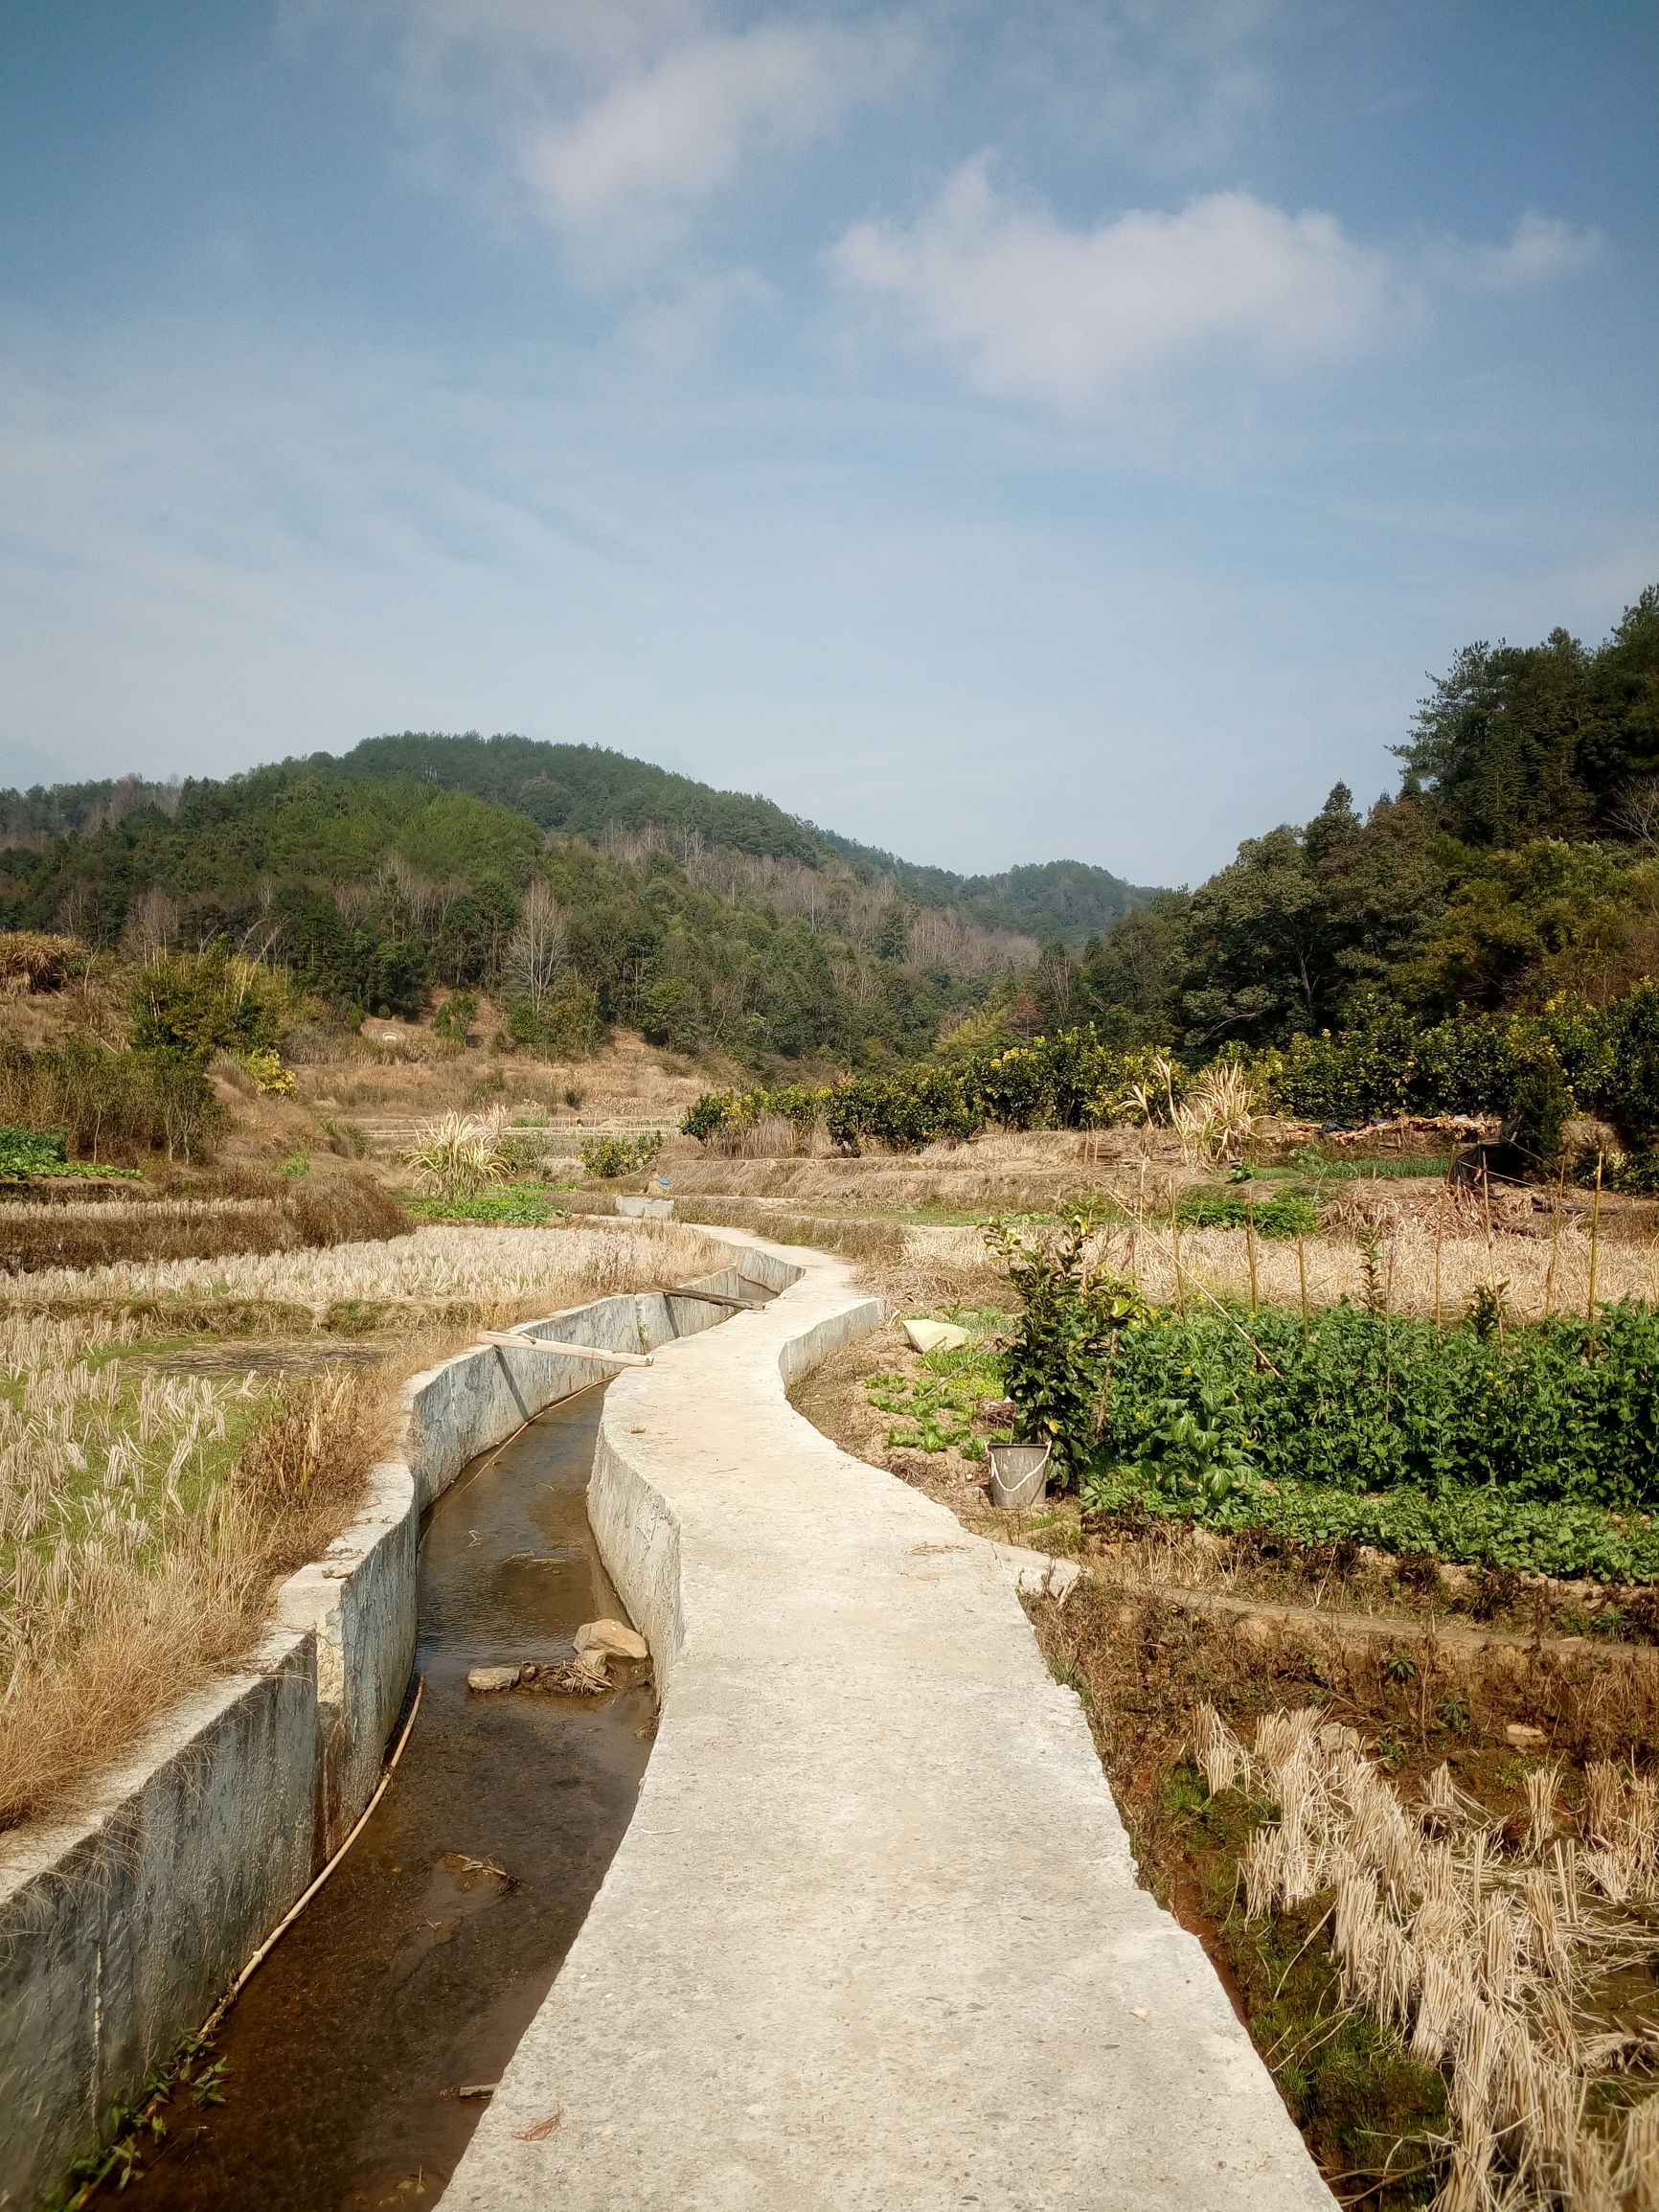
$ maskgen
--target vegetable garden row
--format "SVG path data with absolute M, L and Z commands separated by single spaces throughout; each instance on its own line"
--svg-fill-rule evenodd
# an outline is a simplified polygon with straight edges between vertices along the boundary
M 1306 1542 L 1352 1541 L 1455 1562 L 1625 1582 L 1659 1581 L 1659 1313 L 1633 1300 L 1516 1328 L 1506 1326 L 1501 1293 L 1478 1297 L 1456 1328 L 1346 1304 L 1308 1313 L 1284 1310 L 1187 1311 L 1150 1306 L 1124 1281 L 1089 1267 L 1084 1221 L 1056 1239 L 1003 1240 L 1023 1309 L 999 1364 L 1021 1436 L 1052 1443 L 1055 1476 L 1093 1512 L 1169 1516 L 1230 1533 L 1256 1528 Z

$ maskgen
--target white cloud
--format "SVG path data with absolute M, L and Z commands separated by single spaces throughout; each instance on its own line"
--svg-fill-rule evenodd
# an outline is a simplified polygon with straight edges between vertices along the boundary
M 1176 214 L 1136 209 L 1092 229 L 1071 229 L 1038 203 L 1018 201 L 998 190 L 984 155 L 959 169 L 930 207 L 909 227 L 872 219 L 849 229 L 831 249 L 831 266 L 847 290 L 888 317 L 906 340 L 957 363 L 972 385 L 991 394 L 1081 405 L 1187 367 L 1214 361 L 1284 375 L 1361 349 L 1375 337 L 1391 311 L 1410 311 L 1386 254 L 1352 240 L 1329 213 L 1287 213 L 1241 191 L 1196 197 Z
M 519 165 L 541 209 L 555 225 L 583 238 L 622 239 L 637 247 L 668 242 L 679 234 L 687 215 L 757 154 L 794 150 L 831 129 L 856 103 L 888 91 L 898 55 L 891 41 L 834 25 L 764 22 L 738 35 L 710 34 L 675 45 L 646 71 L 625 77 L 569 123 L 548 123 L 523 147 Z
M 1492 289 L 1509 290 L 1547 282 L 1596 258 L 1603 248 L 1601 234 L 1593 228 L 1579 231 L 1565 221 L 1530 209 L 1520 217 L 1511 239 L 1506 245 L 1474 248 L 1478 274 Z
M 857 18 L 778 9 L 737 22 L 729 0 L 410 0 L 365 9 L 365 0 L 291 0 L 299 25 L 327 23 L 360 41 L 366 24 L 392 27 L 401 104 L 415 143 L 439 174 L 502 214 L 546 222 L 574 249 L 583 275 L 601 280 L 648 278 L 683 241 L 705 205 L 761 161 L 795 153 L 831 133 L 856 106 L 888 97 L 920 52 L 918 19 L 907 8 Z

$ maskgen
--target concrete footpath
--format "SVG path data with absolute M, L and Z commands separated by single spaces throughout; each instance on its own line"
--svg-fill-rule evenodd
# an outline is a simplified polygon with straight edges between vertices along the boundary
M 1198 1945 L 1141 1887 L 1078 1699 L 1050 1679 L 1005 1563 L 940 1506 L 836 1448 L 787 1405 L 785 1384 L 879 1318 L 838 1260 L 764 1245 L 756 1273 L 804 1272 L 770 1307 L 669 1349 L 610 1385 L 590 1505 L 605 1562 L 657 1655 L 664 1711 L 636 1815 L 559 1978 L 525 2038 L 443 2201 L 443 2212 L 1063 2212 L 1330 2211 L 1331 2199 Z

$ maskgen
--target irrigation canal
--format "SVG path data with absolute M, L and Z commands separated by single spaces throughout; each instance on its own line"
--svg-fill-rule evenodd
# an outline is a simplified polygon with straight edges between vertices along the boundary
M 466 1670 L 479 1665 L 568 1659 L 574 1630 L 594 1617 L 625 1618 L 594 1547 L 584 1503 L 603 1390 L 598 1386 L 550 1408 L 496 1455 L 482 1455 L 434 1506 L 421 1549 L 417 1672 L 425 1678 L 422 1701 L 390 1790 L 335 1872 L 253 1977 L 219 2034 L 224 2104 L 198 2109 L 187 2091 L 168 2108 L 166 2141 L 118 2201 L 132 2212 L 220 2212 L 234 2204 L 273 2212 L 379 2212 L 435 2203 L 486 2106 L 455 2092 L 495 2082 L 552 1983 L 631 1816 L 649 1749 L 654 1704 L 648 1666 L 612 1662 L 620 1687 L 598 1699 L 520 1691 L 482 1696 L 466 1691 Z M 118 2201 L 109 2184 L 91 2201 Z

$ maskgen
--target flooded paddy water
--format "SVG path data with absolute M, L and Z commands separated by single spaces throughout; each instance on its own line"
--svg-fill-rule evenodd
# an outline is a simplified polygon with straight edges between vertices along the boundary
M 259 2205 L 262 2212 L 365 2212 L 435 2202 L 486 2106 L 478 2091 L 496 2082 L 561 1964 L 632 1813 L 655 1720 L 649 1663 L 611 1662 L 615 1689 L 597 1698 L 531 1692 L 469 1693 L 466 1671 L 481 1665 L 568 1660 L 576 1628 L 594 1617 L 625 1617 L 595 1549 L 584 1508 L 602 1387 L 555 1404 L 514 1439 L 464 1472 L 432 1511 L 421 1551 L 417 1674 L 425 1681 L 421 1703 L 391 1787 L 345 1859 L 253 1977 L 216 2038 L 224 2103 L 198 2109 L 188 2090 L 171 2100 L 163 2147 L 146 2155 L 135 2196 L 143 2212 Z M 115 2202 L 110 2184 L 89 2201 Z

